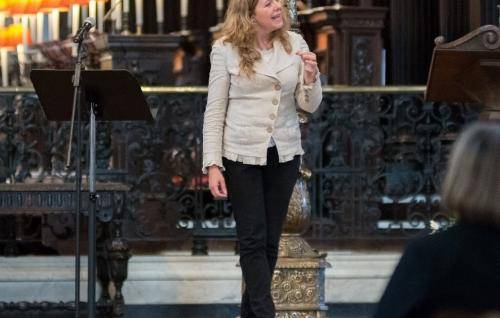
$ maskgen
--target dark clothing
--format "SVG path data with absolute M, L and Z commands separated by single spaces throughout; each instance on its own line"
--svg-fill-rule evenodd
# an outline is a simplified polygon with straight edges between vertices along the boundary
M 235 219 L 240 252 L 240 263 L 246 287 L 242 299 L 241 318 L 257 317 L 262 318 L 275 318 L 275 310 L 270 291 L 271 287 L 271 281 L 277 259 L 280 236 L 288 208 L 291 195 L 298 176 L 300 157 L 296 156 L 290 161 L 279 164 L 278 153 L 276 147 L 270 147 L 267 154 L 267 165 L 263 166 L 255 165 L 249 165 L 224 159 L 225 176 L 228 192 L 228 197 L 232 204 Z
M 421 318 L 430 317 L 435 313 L 447 310 L 459 310 L 468 312 L 500 309 L 500 230 L 495 228 L 466 222 L 461 222 L 447 230 L 415 240 L 409 243 L 381 299 L 374 318 L 393 318 L 410 317 Z

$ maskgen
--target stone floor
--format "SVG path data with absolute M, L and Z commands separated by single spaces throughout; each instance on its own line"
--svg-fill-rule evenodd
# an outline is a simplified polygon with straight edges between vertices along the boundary
M 126 305 L 126 317 L 135 318 L 166 318 L 233 318 L 237 316 L 241 290 L 241 269 L 237 267 L 238 257 L 230 253 L 220 253 L 207 256 L 191 256 L 187 253 L 168 252 L 160 255 L 142 256 L 135 256 L 130 260 L 128 277 L 123 289 Z M 325 271 L 325 293 L 326 303 L 330 306 L 326 317 L 337 318 L 361 318 L 370 317 L 390 275 L 399 258 L 399 253 L 353 252 L 328 251 L 327 261 L 333 266 Z M 9 302 L 72 301 L 74 294 L 74 259 L 70 257 L 34 257 L 0 258 L 0 301 Z M 66 315 L 19 314 L 13 315 L 0 311 L 0 318 L 43 318 L 74 317 L 74 314 Z M 82 257 L 82 270 L 81 301 L 86 301 L 86 258 Z
M 128 306 L 126 314 L 126 318 L 144 317 L 153 318 L 209 318 L 233 318 L 237 316 L 239 311 L 238 305 L 200 305 L 196 306 L 186 305 L 162 306 L 163 305 L 149 306 Z M 328 304 L 329 308 L 327 314 L 327 318 L 367 318 L 371 317 L 375 308 L 375 304 Z
M 233 304 L 219 304 L 215 305 L 131 305 L 127 306 L 126 313 L 124 318 L 233 318 L 237 317 L 239 310 L 238 306 Z M 327 314 L 327 318 L 367 318 L 371 317 L 375 306 L 374 304 L 356 304 L 328 304 L 329 308 Z M 1 313 L 0 318 L 67 318 L 74 317 L 74 313 L 58 314 L 42 314 L 41 313 Z M 87 316 L 85 312 L 82 312 L 81 318 L 86 318 Z

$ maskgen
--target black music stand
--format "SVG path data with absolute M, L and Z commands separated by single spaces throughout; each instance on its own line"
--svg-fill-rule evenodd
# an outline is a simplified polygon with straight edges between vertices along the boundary
M 132 74 L 125 70 L 90 70 L 81 72 L 81 91 L 82 95 L 81 102 L 81 114 L 77 114 L 78 118 L 82 114 L 89 118 L 89 149 L 90 147 L 88 182 L 89 190 L 88 235 L 88 308 L 89 317 L 95 317 L 96 259 L 96 208 L 97 194 L 95 188 L 96 120 L 107 121 L 151 121 L 152 117 L 139 84 Z M 30 76 L 44 112 L 48 120 L 59 121 L 70 121 L 72 117 L 73 88 L 72 79 L 74 70 L 32 70 Z M 78 172 L 75 192 L 77 192 L 76 211 L 77 221 L 80 217 L 81 205 L 81 181 Z M 76 293 L 75 306 L 79 307 L 79 248 L 77 248 L 75 277 Z M 77 127 L 77 149 L 81 149 L 82 140 L 80 131 Z M 76 157 L 77 172 L 80 171 L 80 151 L 77 150 Z M 79 221 L 75 232 L 79 233 Z M 77 236 L 77 246 L 79 246 L 79 236 Z

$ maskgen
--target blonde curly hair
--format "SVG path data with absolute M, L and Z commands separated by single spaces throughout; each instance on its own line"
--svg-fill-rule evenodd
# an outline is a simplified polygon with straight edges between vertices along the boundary
M 240 68 L 242 73 L 250 77 L 255 73 L 254 64 L 261 59 L 261 55 L 257 49 L 254 25 L 252 21 L 252 16 L 254 15 L 255 9 L 259 0 L 230 0 L 223 25 L 221 30 L 220 37 L 225 42 L 231 43 L 238 51 L 240 58 Z M 285 0 L 280 0 L 283 5 L 283 18 L 284 22 L 283 27 L 271 33 L 272 40 L 278 39 L 288 54 L 291 54 L 292 49 L 288 33 L 287 32 L 290 28 L 290 17 Z

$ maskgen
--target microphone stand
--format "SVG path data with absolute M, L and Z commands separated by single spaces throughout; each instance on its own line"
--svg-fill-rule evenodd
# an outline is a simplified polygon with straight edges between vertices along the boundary
M 88 220 L 88 275 L 87 298 L 88 318 L 96 318 L 96 302 L 95 298 L 96 290 L 96 225 L 97 195 L 95 187 L 95 174 L 96 166 L 95 162 L 96 152 L 96 115 L 98 104 L 94 101 L 90 101 L 89 118 L 90 116 L 89 139 L 89 146 L 90 150 L 88 183 L 89 189 Z M 81 146 L 82 142 L 81 129 L 81 97 L 82 93 L 81 80 L 81 72 L 83 68 L 82 62 L 84 57 L 82 51 L 83 34 L 78 40 L 77 56 L 73 81 L 74 92 L 72 117 L 68 150 L 67 167 L 70 167 L 71 153 L 71 145 L 73 134 L 74 119 L 76 114 L 77 146 L 76 163 L 76 185 L 77 189 L 76 198 L 76 226 L 75 287 L 75 298 L 76 306 L 75 317 L 79 318 L 80 280 L 80 236 L 81 190 Z
M 89 147 L 90 148 L 89 169 L 88 181 L 89 185 L 88 238 L 88 318 L 95 318 L 96 308 L 95 294 L 96 284 L 96 220 L 97 200 L 98 196 L 95 187 L 95 174 L 96 166 L 95 162 L 96 152 L 96 114 L 98 105 L 94 101 L 90 101 L 90 108 Z
M 75 127 L 77 138 L 75 159 L 76 177 L 76 190 L 75 235 L 75 317 L 79 318 L 80 308 L 80 237 L 81 201 L 81 146 L 82 142 L 81 129 L 81 98 L 82 92 L 81 83 L 81 72 L 83 68 L 83 61 L 84 57 L 82 51 L 82 41 L 78 41 L 77 54 L 74 73 L 72 81 L 74 90 L 71 121 L 70 134 L 68 144 L 66 168 L 69 169 L 71 165 L 72 146 L 74 130 Z

